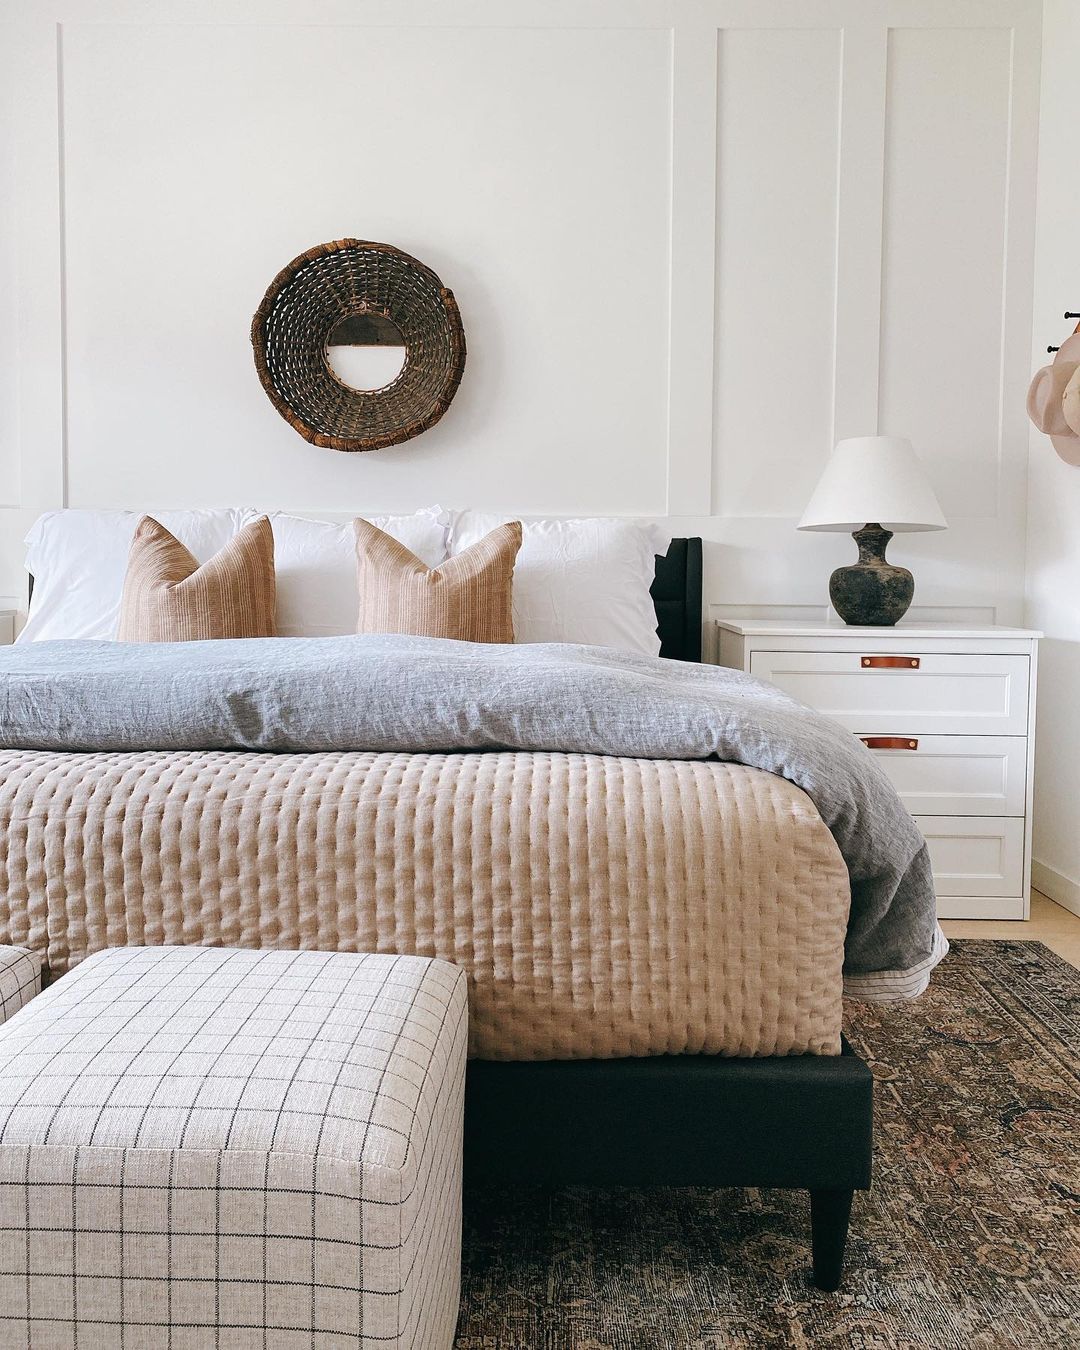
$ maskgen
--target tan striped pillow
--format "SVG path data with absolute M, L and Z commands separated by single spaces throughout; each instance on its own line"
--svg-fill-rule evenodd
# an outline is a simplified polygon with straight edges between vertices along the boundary
M 120 609 L 119 640 L 135 642 L 167 642 L 267 636 L 275 636 L 275 583 L 273 537 L 269 521 L 265 515 L 246 525 L 212 558 L 201 566 L 185 546 L 151 516 L 144 516 L 139 522 L 131 546 Z
M 513 643 L 512 590 L 514 564 L 522 539 L 521 522 L 509 522 L 492 531 L 474 545 L 432 570 L 399 542 L 363 519 L 354 520 L 360 600 L 357 633 L 395 633 L 490 643 Z

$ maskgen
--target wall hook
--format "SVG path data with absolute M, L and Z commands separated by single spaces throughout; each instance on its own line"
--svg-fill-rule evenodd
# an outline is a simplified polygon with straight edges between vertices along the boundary
M 1063 316 L 1065 320 L 1075 319 L 1080 320 L 1080 311 L 1065 311 Z M 1053 354 L 1060 350 L 1059 346 L 1049 345 L 1046 350 L 1048 354 Z M 1078 324 L 1076 332 L 1080 333 L 1080 324 Z

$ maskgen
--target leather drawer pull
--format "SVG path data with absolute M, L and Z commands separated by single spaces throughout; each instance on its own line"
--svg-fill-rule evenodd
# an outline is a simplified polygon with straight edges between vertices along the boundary
M 861 661 L 862 668 L 891 669 L 920 669 L 920 658 L 905 656 L 862 656 Z
M 918 750 L 918 739 L 899 736 L 865 736 L 860 738 L 869 749 L 888 750 Z

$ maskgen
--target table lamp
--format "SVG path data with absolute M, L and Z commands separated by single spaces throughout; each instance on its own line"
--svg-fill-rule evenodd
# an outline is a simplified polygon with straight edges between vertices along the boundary
M 840 440 L 829 460 L 798 526 L 799 530 L 851 532 L 859 548 L 858 563 L 835 569 L 830 579 L 829 593 L 834 610 L 850 626 L 893 626 L 906 613 L 914 595 L 914 580 L 909 570 L 886 562 L 885 550 L 895 532 L 945 529 L 947 525 L 930 483 L 908 439 L 896 437 L 872 436 Z

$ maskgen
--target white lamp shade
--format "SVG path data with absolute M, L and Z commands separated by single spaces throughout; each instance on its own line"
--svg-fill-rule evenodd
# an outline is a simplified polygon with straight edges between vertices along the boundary
M 798 526 L 802 530 L 853 532 L 868 523 L 877 523 L 893 533 L 944 529 L 947 525 L 931 485 L 908 439 L 895 437 L 871 436 L 840 440 L 830 458 Z

